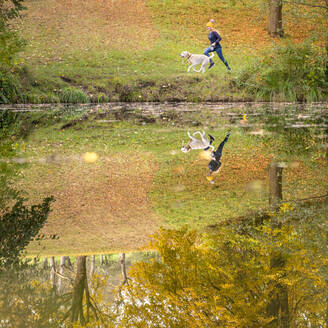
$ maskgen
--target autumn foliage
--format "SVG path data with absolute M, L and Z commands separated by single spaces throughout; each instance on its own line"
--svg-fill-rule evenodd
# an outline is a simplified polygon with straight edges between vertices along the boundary
M 326 247 L 324 243 L 325 233 L 321 231 L 324 215 L 312 213 L 310 209 L 302 210 L 296 209 L 289 204 L 283 204 L 278 213 L 272 214 L 270 219 L 259 225 L 250 221 L 226 226 L 205 235 L 185 230 L 160 230 L 154 237 L 151 247 L 156 249 L 161 255 L 161 261 L 143 262 L 136 265 L 131 274 L 135 282 L 125 288 L 126 296 L 121 324 L 122 327 L 238 327 L 268 327 L 275 322 L 274 327 L 278 327 L 280 318 L 270 315 L 268 308 L 278 284 L 288 289 L 289 327 L 300 327 L 317 326 L 323 323 L 325 316 L 325 299 L 327 264 L 325 259 Z M 284 265 L 279 267 L 272 267 L 270 260 L 273 254 L 278 254 L 283 257 Z M 271 222 L 284 222 L 284 225 L 275 225 Z

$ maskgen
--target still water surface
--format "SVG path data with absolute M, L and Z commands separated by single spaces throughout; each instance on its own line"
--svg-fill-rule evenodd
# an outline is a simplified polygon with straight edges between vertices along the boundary
M 130 253 L 128 264 L 144 258 L 158 257 L 155 253 L 135 253 L 151 240 L 150 236 L 163 227 L 170 229 L 188 228 L 202 232 L 218 228 L 222 225 L 273 211 L 280 205 L 292 208 L 306 204 L 324 204 L 327 200 L 328 182 L 328 104 L 299 105 L 295 104 L 233 104 L 227 103 L 221 104 L 144 104 L 140 103 L 126 104 L 110 104 L 74 106 L 15 106 L 1 109 L 3 113 L 9 111 L 16 123 L 15 153 L 0 159 L 17 170 L 15 188 L 23 193 L 31 204 L 39 203 L 44 198 L 52 195 L 55 200 L 47 222 L 40 232 L 45 236 L 42 240 L 30 243 L 25 253 L 30 258 L 41 257 L 34 265 L 42 282 L 51 281 L 54 289 L 69 289 L 69 284 L 60 277 L 54 278 L 49 259 L 56 260 L 58 272 L 74 272 L 75 255 L 94 255 L 88 259 L 87 271 L 110 277 L 109 263 L 116 263 L 117 267 L 112 274 L 112 285 L 119 285 L 124 277 L 123 263 L 118 254 Z M 215 139 L 211 144 L 216 152 L 221 142 L 225 140 L 219 156 L 220 168 L 217 172 L 210 171 L 210 161 L 217 161 L 207 149 L 211 136 Z M 273 165 L 276 169 L 281 190 L 275 192 L 270 175 Z M 199 140 L 186 147 L 192 134 L 199 131 L 195 136 Z M 72 260 L 74 269 L 69 269 L 67 255 Z M 203 130 L 205 134 L 204 147 L 200 146 Z M 61 278 L 60 286 L 54 282 Z M 107 267 L 104 255 L 99 254 L 107 254 Z M 59 261 L 62 256 L 62 267 Z

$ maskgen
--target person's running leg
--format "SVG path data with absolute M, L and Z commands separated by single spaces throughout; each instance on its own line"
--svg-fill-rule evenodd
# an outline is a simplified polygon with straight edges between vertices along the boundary
M 215 139 L 212 135 L 208 134 L 210 138 L 209 145 L 212 145 L 212 144 Z M 208 147 L 204 148 L 204 151 L 206 151 L 211 148 L 214 149 L 214 147 L 212 146 L 213 147 Z
M 220 47 L 216 48 L 215 50 L 217 54 L 221 60 L 225 65 L 230 72 L 231 69 L 228 64 L 228 63 L 225 59 L 222 53 L 222 48 Z
M 215 158 L 218 162 L 219 161 L 222 155 L 222 152 L 224 145 L 227 141 L 230 135 L 230 131 L 226 136 L 225 138 L 220 144 L 217 149 L 214 153 Z
M 212 47 L 208 47 L 210 48 L 205 49 L 204 54 L 205 55 L 209 57 L 210 57 L 210 53 L 214 51 L 213 50 Z M 212 65 L 214 63 L 211 57 L 210 59 L 210 65 Z

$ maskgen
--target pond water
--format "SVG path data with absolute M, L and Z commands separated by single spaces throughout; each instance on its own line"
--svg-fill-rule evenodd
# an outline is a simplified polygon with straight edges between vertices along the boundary
M 189 104 L 116 103 L 85 105 L 20 105 L 0 108 L 1 122 L 4 133 L 1 159 L 4 194 L 10 189 L 19 191 L 27 199 L 26 204 L 40 204 L 45 197 L 53 196 L 51 211 L 46 222 L 40 231 L 41 237 L 28 244 L 24 256 L 40 259 L 29 270 L 35 270 L 36 285 L 49 284 L 63 296 L 69 289 L 69 281 L 74 279 L 74 265 L 70 268 L 68 257 L 75 263 L 75 256 L 89 255 L 87 271 L 99 274 L 97 283 L 120 285 L 124 278 L 122 254 L 127 254 L 128 264 L 143 260 L 160 259 L 151 246 L 140 252 L 151 240 L 151 236 L 161 228 L 176 230 L 185 229 L 204 233 L 215 230 L 232 222 L 243 222 L 249 218 L 263 218 L 284 208 L 310 207 L 315 217 L 317 209 L 322 216 L 322 204 L 326 204 L 328 191 L 328 104 L 215 103 Z M 3 196 L 1 202 L 12 204 L 11 198 Z M 66 281 L 54 286 L 54 279 Z M 30 281 L 33 276 L 30 271 L 26 275 Z M 56 259 L 56 267 L 48 263 Z M 190 140 L 188 133 L 198 139 Z M 52 270 L 56 271 L 58 276 L 54 277 Z

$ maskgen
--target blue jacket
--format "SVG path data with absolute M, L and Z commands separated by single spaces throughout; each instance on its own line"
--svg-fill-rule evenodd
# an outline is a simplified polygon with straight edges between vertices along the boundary
M 209 41 L 210 39 L 211 44 L 215 42 L 215 44 L 214 49 L 219 48 L 221 48 L 220 42 L 222 39 L 218 33 L 219 32 L 213 31 L 211 31 L 208 36 Z
M 208 165 L 209 168 L 211 172 L 217 172 L 221 166 L 221 162 L 218 160 L 211 160 Z

